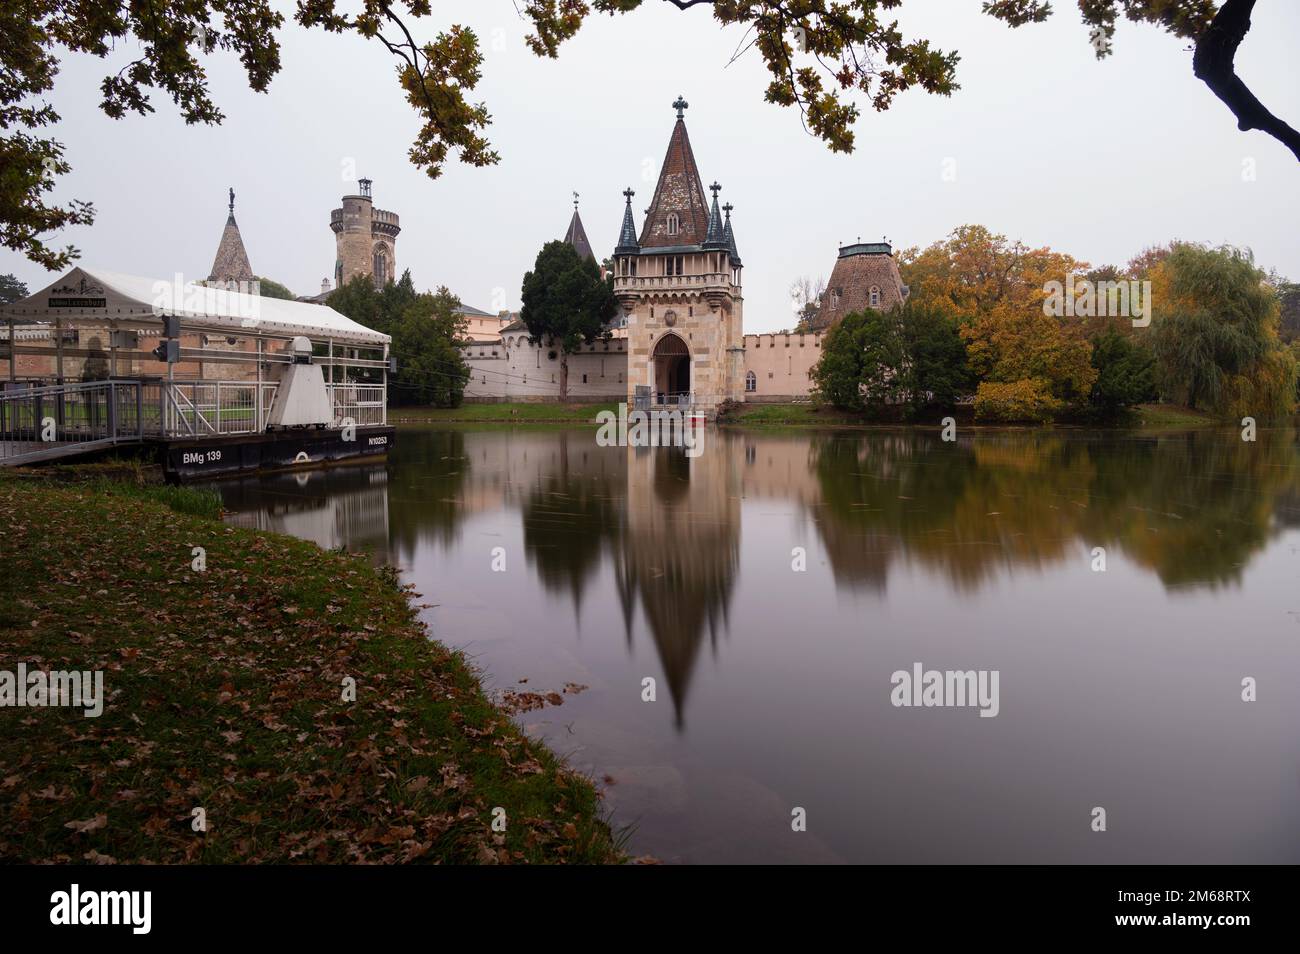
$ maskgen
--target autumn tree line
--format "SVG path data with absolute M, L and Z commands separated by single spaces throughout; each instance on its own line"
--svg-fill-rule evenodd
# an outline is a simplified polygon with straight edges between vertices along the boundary
M 1177 241 L 1148 249 L 1122 267 L 1096 267 L 1050 248 L 1032 248 L 978 225 L 967 225 L 925 248 L 912 248 L 900 253 L 899 270 L 910 292 L 904 304 L 886 313 L 870 309 L 848 315 L 825 335 L 821 360 L 812 373 L 816 395 L 829 404 L 874 418 L 912 420 L 973 402 L 975 419 L 989 422 L 1120 421 L 1137 405 L 1161 401 L 1227 419 L 1277 420 L 1295 413 L 1300 340 L 1295 340 L 1294 314 L 1284 334 L 1281 315 L 1296 310 L 1300 288 L 1257 266 L 1249 249 Z

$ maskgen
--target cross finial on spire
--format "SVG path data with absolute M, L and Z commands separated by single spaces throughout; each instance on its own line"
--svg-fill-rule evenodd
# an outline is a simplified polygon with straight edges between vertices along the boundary
M 730 214 L 734 207 L 730 202 L 724 204 L 722 208 L 728 219 L 729 219 Z
M 625 197 L 628 205 L 630 206 L 631 199 L 635 194 L 634 190 L 629 187 L 624 190 L 623 194 Z
M 677 118 L 680 120 L 684 118 L 684 114 L 683 112 L 689 105 L 680 94 L 676 100 L 672 105 L 677 111 Z
M 716 200 L 717 194 L 721 188 L 720 184 L 716 180 L 709 187 L 713 193 Z
M 576 211 L 578 207 L 579 201 L 579 193 L 575 191 L 572 193 L 573 197 L 573 203 Z
M 235 194 L 232 186 L 229 190 L 229 213 L 233 216 L 233 209 L 235 198 Z

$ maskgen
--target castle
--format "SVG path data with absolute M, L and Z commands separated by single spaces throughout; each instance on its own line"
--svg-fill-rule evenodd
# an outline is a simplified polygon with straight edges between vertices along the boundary
M 732 221 L 733 204 L 719 204 L 719 183 L 704 187 L 685 124 L 686 102 L 680 97 L 672 104 L 676 116 L 659 176 L 639 233 L 632 205 L 633 189 L 625 189 L 622 225 L 610 261 L 620 312 L 604 336 L 569 356 L 569 397 L 576 401 L 624 400 L 632 406 L 668 406 L 713 416 L 724 402 L 786 402 L 807 400 L 812 388 L 811 372 L 820 359 L 823 336 L 843 315 L 866 308 L 891 309 L 908 296 L 889 242 L 855 243 L 841 247 L 816 312 L 803 331 L 753 334 L 743 333 L 743 266 Z M 459 347 L 471 373 L 464 394 L 471 401 L 552 401 L 558 399 L 560 356 L 553 342 L 533 342 L 518 315 L 494 314 L 462 304 L 463 337 Z M 329 219 L 336 246 L 334 288 L 358 276 L 369 276 L 378 288 L 397 277 L 396 241 L 401 229 L 398 214 L 373 207 L 372 180 L 360 179 L 357 193 L 344 197 Z M 252 272 L 233 218 L 233 192 L 230 213 L 209 280 L 226 282 L 251 279 Z M 588 238 L 575 195 L 574 209 L 562 237 L 583 257 L 602 263 Z M 306 300 L 325 303 L 332 290 L 326 278 L 320 294 Z
M 614 289 L 622 310 L 606 337 L 584 346 L 569 358 L 569 393 L 571 400 L 626 400 L 630 406 L 681 406 L 712 417 L 725 401 L 784 402 L 806 400 L 812 388 L 811 371 L 820 358 L 823 335 L 842 315 L 867 307 L 890 309 L 907 296 L 889 243 L 858 243 L 842 247 L 812 327 L 805 333 L 743 334 L 742 264 L 731 219 L 733 204 L 719 205 L 720 184 L 713 182 L 709 200 L 693 154 L 683 114 L 689 105 L 680 97 L 673 104 L 677 116 L 653 196 L 638 235 L 632 207 L 633 190 L 626 189 L 622 226 L 613 254 Z M 505 325 L 499 338 L 464 342 L 461 351 L 472 373 L 464 393 L 467 400 L 544 401 L 558 398 L 559 353 L 547 342 L 532 343 L 521 320 Z M 595 258 L 576 206 L 564 238 L 582 255 Z

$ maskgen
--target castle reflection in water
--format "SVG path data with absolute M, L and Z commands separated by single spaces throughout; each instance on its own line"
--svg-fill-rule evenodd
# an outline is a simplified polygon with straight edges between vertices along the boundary
M 883 596 L 894 568 L 919 567 L 958 592 L 975 592 L 992 580 L 1074 559 L 1098 546 L 1155 576 L 1169 589 L 1234 587 L 1252 556 L 1283 528 L 1300 523 L 1295 441 L 1292 431 L 1264 432 L 1256 444 L 1240 442 L 1235 432 L 1123 438 L 1078 432 L 986 434 L 949 444 L 920 431 L 771 434 L 710 428 L 702 456 L 690 459 L 678 448 L 599 448 L 593 430 L 468 430 L 402 429 L 393 458 L 385 465 L 276 475 L 219 484 L 232 524 L 291 534 L 322 546 L 368 552 L 376 562 L 410 567 L 420 546 L 455 547 L 465 522 L 482 513 L 515 513 L 521 524 L 525 562 L 547 591 L 571 601 L 577 622 L 604 567 L 609 567 L 629 652 L 636 632 L 648 631 L 668 685 L 679 725 L 699 657 L 729 639 L 729 614 L 740 570 L 742 546 L 792 574 L 802 546 L 808 573 L 830 572 L 838 589 Z M 789 518 L 777 523 L 745 520 L 753 513 L 779 512 Z

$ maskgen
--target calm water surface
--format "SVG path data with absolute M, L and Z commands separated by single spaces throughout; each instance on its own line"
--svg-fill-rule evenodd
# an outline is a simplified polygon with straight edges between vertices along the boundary
M 219 484 L 233 521 L 361 551 L 397 566 L 434 607 L 423 612 L 435 636 L 476 656 L 491 689 L 561 690 L 568 682 L 589 686 L 557 707 L 520 715 L 520 722 L 600 782 L 615 824 L 635 826 L 630 850 L 680 862 L 1300 862 L 1300 460 L 1292 431 L 1264 431 L 1253 445 L 1233 431 L 1150 437 L 1060 432 L 984 434 L 947 445 L 928 432 L 707 432 L 703 455 L 691 460 L 679 450 L 598 448 L 593 430 L 403 428 L 388 465 L 266 477 Z M 924 668 L 999 671 L 1000 714 L 982 719 L 975 708 L 902 708 L 891 705 L 892 673 Z M 1258 701 L 1242 702 L 1243 678 L 1257 679 Z M 1091 831 L 1093 807 L 1106 808 L 1107 831 Z M 791 831 L 793 808 L 807 810 L 807 832 Z M 657 701 L 641 701 L 644 678 L 657 680 Z M 1105 548 L 1106 572 L 1094 572 L 1094 547 Z

